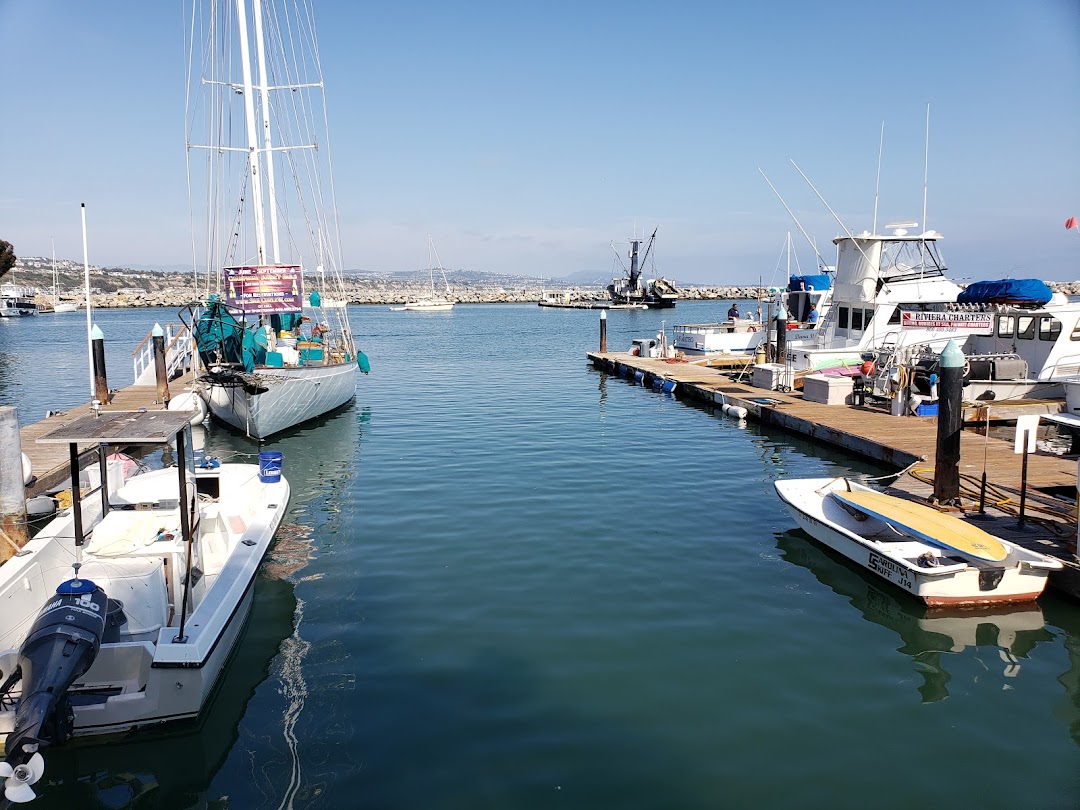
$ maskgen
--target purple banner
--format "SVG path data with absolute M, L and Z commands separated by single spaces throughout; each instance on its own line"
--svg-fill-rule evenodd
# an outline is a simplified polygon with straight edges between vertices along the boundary
M 227 306 L 255 314 L 274 314 L 297 313 L 302 311 L 301 289 L 302 285 L 300 266 L 242 266 L 224 268 L 225 301 Z

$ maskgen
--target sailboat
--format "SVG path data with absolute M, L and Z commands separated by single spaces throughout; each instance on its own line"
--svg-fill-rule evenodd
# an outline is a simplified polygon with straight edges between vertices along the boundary
M 52 312 L 57 313 L 63 313 L 78 311 L 78 303 L 71 301 L 62 301 L 59 297 L 59 287 L 58 274 L 55 257 L 55 250 L 53 247 L 52 254 L 53 286 L 52 291 L 53 295 L 52 300 Z
M 188 187 L 209 191 L 192 193 L 193 221 L 205 213 L 206 229 L 196 231 L 208 277 L 195 285 L 199 302 L 180 313 L 192 332 L 202 370 L 195 385 L 214 417 L 259 440 L 331 411 L 355 397 L 356 371 L 369 371 L 368 359 L 357 347 L 345 307 L 324 306 L 324 300 L 345 300 L 334 185 L 331 178 L 321 62 L 310 9 L 256 0 L 207 4 L 192 11 L 189 43 Z
M 428 268 L 430 293 L 428 297 L 406 302 L 403 306 L 391 308 L 395 311 L 425 311 L 429 312 L 440 311 L 450 311 L 455 303 L 447 297 L 451 292 L 442 265 L 432 239 L 429 234 L 428 239 Z M 439 269 L 443 282 L 444 294 L 440 296 L 436 290 L 434 276 L 435 268 Z

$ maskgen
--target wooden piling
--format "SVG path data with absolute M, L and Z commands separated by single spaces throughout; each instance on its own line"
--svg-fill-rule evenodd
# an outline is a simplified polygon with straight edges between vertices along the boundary
M 11 406 L 0 407 L 0 562 L 7 560 L 22 548 L 28 540 L 22 460 L 22 448 L 16 407 Z
M 607 323 L 606 310 L 600 310 L 600 352 L 607 352 Z
M 954 505 L 960 501 L 960 478 L 959 467 L 961 455 L 961 433 L 963 429 L 963 378 L 965 357 L 954 341 L 950 340 L 940 355 L 938 389 L 938 406 L 934 484 L 934 500 L 939 504 Z
M 95 392 L 95 398 L 102 404 L 109 404 L 109 390 L 105 366 L 104 335 L 98 327 L 94 326 L 92 332 L 92 346 Z
M 167 406 L 170 399 L 166 366 L 164 335 L 163 329 L 159 324 L 155 324 L 152 334 L 153 351 L 157 388 L 157 402 Z

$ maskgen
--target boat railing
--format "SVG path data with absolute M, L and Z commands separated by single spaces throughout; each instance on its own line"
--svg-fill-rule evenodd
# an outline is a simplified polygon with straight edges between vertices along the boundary
M 168 324 L 164 327 L 166 375 L 170 380 L 190 367 L 194 350 L 194 342 L 189 328 L 184 324 Z M 135 385 L 153 385 L 156 381 L 153 346 L 153 332 L 149 332 L 133 352 L 133 376 Z

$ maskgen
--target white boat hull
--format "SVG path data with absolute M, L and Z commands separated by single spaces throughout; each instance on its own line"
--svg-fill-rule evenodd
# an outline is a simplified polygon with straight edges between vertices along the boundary
M 83 520 L 91 529 L 79 575 L 94 582 L 110 599 L 122 601 L 124 620 L 114 640 L 106 640 L 89 670 L 69 690 L 74 710 L 74 736 L 87 736 L 122 732 L 198 716 L 217 683 L 251 611 L 255 574 L 286 511 L 290 488 L 284 476 L 272 484 L 261 481 L 257 464 L 225 464 L 212 471 L 199 471 L 199 478 L 217 478 L 217 499 L 200 499 L 195 562 L 204 575 L 194 587 L 182 640 L 178 641 L 186 550 L 180 535 L 157 535 L 158 524 L 171 528 L 180 517 L 177 509 L 158 508 L 153 499 L 165 500 L 160 480 L 170 479 L 175 499 L 175 469 L 166 469 L 131 478 L 117 494 L 135 492 L 134 503 L 153 508 L 113 509 L 102 521 L 100 499 L 92 497 L 83 502 Z M 73 516 L 70 510 L 47 525 L 24 549 L 26 553 L 0 566 L 0 671 L 11 672 L 17 662 L 19 649 L 41 608 L 72 573 Z M 7 704 L 0 712 L 0 736 L 13 729 L 17 711 Z
M 410 311 L 439 312 L 452 310 L 454 306 L 454 302 L 443 300 L 426 300 L 415 302 L 409 302 L 403 305 L 399 310 Z
M 358 367 L 355 361 L 337 364 L 279 368 L 261 367 L 254 372 L 262 378 L 269 390 L 256 394 L 247 394 L 242 387 L 210 385 L 207 395 L 209 409 L 213 416 L 254 438 L 264 438 L 319 416 L 345 404 L 355 396 L 356 375 Z
M 827 493 L 832 490 L 867 488 L 841 478 L 822 479 L 781 479 L 774 484 L 778 495 L 801 528 L 814 539 L 917 598 L 929 606 L 970 605 L 1032 601 L 1043 592 L 1049 572 L 1062 567 L 1060 562 L 1002 541 L 1011 551 L 1002 565 L 979 564 L 973 560 L 897 533 L 876 518 L 856 519 Z M 937 562 L 929 566 L 918 563 L 922 555 L 931 555 Z

